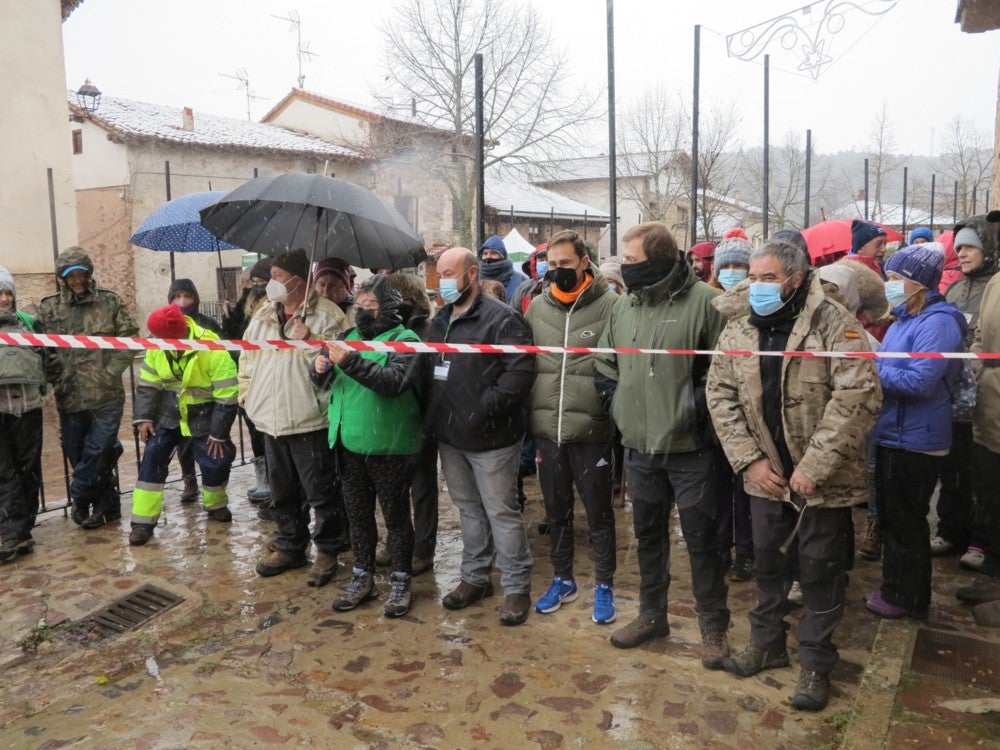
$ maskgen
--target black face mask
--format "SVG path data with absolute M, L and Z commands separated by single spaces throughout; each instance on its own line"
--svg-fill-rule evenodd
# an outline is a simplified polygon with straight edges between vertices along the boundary
M 359 333 L 367 340 L 375 338 L 378 334 L 378 315 L 372 311 L 359 308 L 355 310 L 355 320 Z
M 251 286 L 249 291 L 255 296 L 260 297 L 266 296 L 266 283 L 262 284 L 254 284 Z
M 629 292 L 638 291 L 659 282 L 667 276 L 676 264 L 676 260 L 667 256 L 660 256 L 640 262 L 627 264 L 623 263 L 621 267 L 621 273 L 626 288 Z
M 563 293 L 571 293 L 579 283 L 576 270 L 575 268 L 552 268 L 547 272 L 554 285 Z

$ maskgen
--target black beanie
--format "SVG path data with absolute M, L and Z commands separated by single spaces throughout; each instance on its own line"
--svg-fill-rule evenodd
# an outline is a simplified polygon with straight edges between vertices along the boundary
M 266 281 L 270 279 L 270 269 L 272 265 L 272 259 L 268 256 L 264 256 L 257 261 L 251 268 L 249 278 L 258 278 Z
M 273 259 L 272 266 L 279 268 L 304 280 L 309 276 L 309 259 L 303 249 L 296 249 L 282 252 Z

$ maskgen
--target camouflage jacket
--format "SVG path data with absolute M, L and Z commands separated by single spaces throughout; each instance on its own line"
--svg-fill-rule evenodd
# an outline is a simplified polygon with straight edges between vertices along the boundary
M 57 352 L 58 366 L 51 369 L 49 376 L 54 388 L 58 409 L 64 413 L 95 409 L 110 404 L 124 402 L 123 373 L 134 360 L 135 353 L 130 351 L 92 350 L 61 348 Z M 60 292 L 44 298 L 40 304 L 37 317 L 49 333 L 117 336 L 130 337 L 138 335 L 138 328 L 122 300 L 114 292 L 97 287 L 92 279 L 89 293 L 78 300 L 64 283 Z
M 785 440 L 795 468 L 818 485 L 815 493 L 805 499 L 811 505 L 827 507 L 847 507 L 867 500 L 868 492 L 864 442 L 874 423 L 883 398 L 873 359 L 856 359 L 785 357 L 782 364 L 782 413 Z M 764 419 L 763 398 L 775 398 L 780 394 L 763 394 L 759 357 L 715 356 L 709 371 L 707 390 L 708 405 L 720 441 L 735 472 L 741 472 L 759 458 L 768 458 L 774 468 L 783 465 Z M 810 275 L 807 299 L 789 337 L 787 347 L 788 351 L 869 351 L 868 339 L 857 320 L 844 308 L 824 296 L 817 272 Z M 759 350 L 759 330 L 749 323 L 748 282 L 744 282 L 714 300 L 715 306 L 729 319 L 717 345 L 720 350 Z M 744 476 L 747 493 L 760 497 L 768 496 Z

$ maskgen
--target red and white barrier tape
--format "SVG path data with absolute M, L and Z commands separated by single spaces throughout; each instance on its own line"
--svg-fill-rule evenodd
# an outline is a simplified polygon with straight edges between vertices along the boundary
M 759 356 L 815 357 L 877 359 L 966 359 L 999 360 L 1000 352 L 977 353 L 959 352 L 863 352 L 717 350 L 572 347 L 493 344 L 464 344 L 400 341 L 344 341 L 347 345 L 358 351 L 413 353 L 478 354 L 617 354 Z M 266 340 L 262 341 L 178 339 L 18 333 L 0 332 L 0 343 L 17 346 L 134 351 L 159 350 L 192 351 L 257 351 L 319 348 L 324 342 L 316 340 Z

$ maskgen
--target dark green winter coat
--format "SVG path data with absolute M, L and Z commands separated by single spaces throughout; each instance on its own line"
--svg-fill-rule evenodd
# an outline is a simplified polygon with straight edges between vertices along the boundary
M 955 234 L 964 227 L 969 227 L 975 230 L 983 245 L 982 251 L 984 259 L 983 265 L 971 273 L 966 274 L 949 286 L 945 293 L 946 300 L 954 305 L 965 315 L 969 328 L 965 344 L 970 347 L 978 320 L 985 287 L 1000 268 L 998 224 L 987 221 L 986 214 L 968 218 L 958 223 L 953 230 Z
M 605 443 L 613 439 L 615 424 L 599 399 L 594 383 L 596 354 L 538 354 L 536 358 L 536 377 L 531 396 L 531 420 L 533 435 L 559 443 Z M 531 302 L 526 315 L 536 346 L 595 347 L 610 316 L 617 297 L 592 262 L 589 270 L 595 279 L 570 306 L 555 299 L 549 286 Z

